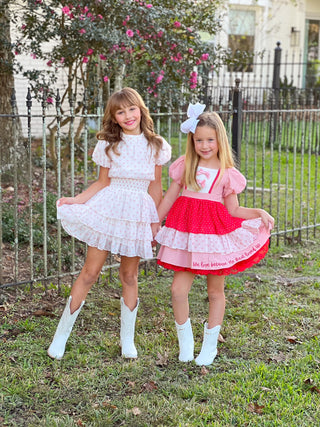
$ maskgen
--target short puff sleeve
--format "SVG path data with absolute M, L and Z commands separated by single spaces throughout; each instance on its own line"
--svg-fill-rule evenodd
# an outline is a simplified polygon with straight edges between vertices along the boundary
M 161 148 L 156 159 L 156 165 L 163 165 L 169 161 L 171 157 L 171 147 L 167 141 L 162 138 L 163 143 Z
M 107 155 L 105 151 L 106 145 L 107 147 L 107 142 L 103 140 L 99 140 L 95 147 L 95 148 L 92 155 L 92 160 L 98 165 L 103 167 L 110 168 L 111 164 L 111 160 L 110 159 Z
M 246 186 L 246 179 L 238 170 L 234 168 L 230 168 L 225 171 L 226 174 L 227 172 L 226 182 L 224 186 L 223 193 L 223 197 L 227 197 L 228 195 L 233 194 L 233 193 L 238 194 L 242 192 Z
M 169 170 L 169 177 L 180 185 L 184 184 L 182 182 L 183 176 L 185 169 L 185 156 L 181 156 L 170 165 Z

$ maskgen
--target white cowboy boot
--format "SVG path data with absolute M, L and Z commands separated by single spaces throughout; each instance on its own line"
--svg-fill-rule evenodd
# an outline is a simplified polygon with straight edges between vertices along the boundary
M 192 361 L 194 358 L 194 339 L 190 319 L 189 317 L 184 324 L 180 325 L 176 322 L 175 323 L 177 331 L 179 346 L 179 361 L 184 362 Z
M 73 326 L 82 307 L 85 301 L 83 301 L 78 309 L 71 315 L 70 308 L 72 297 L 70 296 L 64 310 L 55 333 L 53 340 L 50 346 L 47 351 L 48 354 L 51 358 L 59 360 L 63 357 L 65 350 L 66 343 L 69 337 L 72 330 Z
M 221 326 L 219 324 L 213 328 L 209 329 L 207 327 L 207 323 L 205 323 L 204 328 L 204 336 L 202 346 L 200 353 L 195 360 L 196 364 L 201 366 L 202 365 L 208 365 L 212 364 L 212 363 L 215 358 L 217 354 L 217 344 L 220 330 Z
M 137 300 L 137 304 L 134 310 L 131 311 L 125 304 L 123 297 L 121 297 L 121 325 L 120 334 L 121 354 L 126 358 L 137 358 L 137 351 L 134 342 L 135 325 L 137 313 L 137 311 L 139 304 L 139 297 Z

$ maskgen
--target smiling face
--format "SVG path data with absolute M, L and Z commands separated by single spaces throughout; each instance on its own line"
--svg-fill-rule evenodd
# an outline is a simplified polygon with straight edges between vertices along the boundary
M 115 120 L 119 125 L 122 129 L 125 134 L 134 135 L 139 135 L 141 132 L 140 124 L 141 122 L 141 112 L 140 108 L 136 105 L 130 105 L 132 106 L 127 106 L 116 110 L 114 116 Z
M 219 146 L 217 138 L 216 130 L 209 126 L 198 126 L 195 131 L 193 136 L 194 146 L 195 151 L 200 158 L 199 165 L 206 167 L 213 168 L 218 168 L 220 163 L 218 158 Z

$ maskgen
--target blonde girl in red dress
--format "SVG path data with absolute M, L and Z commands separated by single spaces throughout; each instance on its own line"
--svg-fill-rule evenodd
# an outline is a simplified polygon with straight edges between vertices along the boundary
M 205 105 L 198 104 L 188 106 L 188 119 L 181 126 L 182 132 L 188 133 L 186 153 L 175 161 L 170 167 L 169 172 L 172 182 L 158 209 L 160 222 L 168 215 L 165 224 L 156 235 L 156 239 L 161 245 L 158 257 L 158 264 L 174 271 L 172 287 L 172 302 L 180 350 L 179 360 L 184 362 L 194 360 L 194 341 L 189 314 L 188 297 L 195 275 L 199 274 L 207 276 L 207 288 L 209 303 L 209 315 L 204 327 L 204 337 L 200 354 L 195 359 L 197 365 L 210 365 L 217 355 L 217 342 L 225 311 L 224 281 L 226 275 L 234 274 L 247 268 L 260 261 L 268 251 L 270 232 L 274 225 L 274 218 L 262 209 L 239 207 L 237 194 L 243 191 L 246 185 L 246 179 L 234 166 L 234 161 L 224 125 L 218 114 L 214 112 L 204 112 Z M 160 227 L 153 226 L 155 234 Z

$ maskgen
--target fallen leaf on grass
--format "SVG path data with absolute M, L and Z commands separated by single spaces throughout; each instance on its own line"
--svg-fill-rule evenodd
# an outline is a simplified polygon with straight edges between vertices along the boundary
M 77 420 L 76 425 L 80 426 L 80 427 L 85 425 L 83 424 L 82 420 L 78 419 L 80 420 Z
M 286 337 L 287 341 L 288 341 L 293 344 L 301 344 L 301 341 L 299 341 L 298 342 L 297 337 L 293 336 L 288 336 Z
M 218 337 L 218 342 L 224 343 L 225 342 L 226 342 L 224 338 L 220 333 Z
M 158 360 L 156 361 L 156 365 L 159 366 L 167 366 L 168 362 L 168 353 L 166 352 L 165 351 L 163 355 L 158 352 L 157 357 L 158 355 Z
M 127 382 L 128 386 L 133 387 L 131 388 L 135 387 L 135 382 L 131 381 L 129 381 Z
M 271 391 L 271 389 L 267 387 L 261 387 L 262 390 L 267 392 Z
M 201 375 L 205 376 L 206 375 L 210 372 L 209 371 L 205 366 L 202 366 L 201 369 Z
M 290 252 L 289 254 L 285 254 L 279 257 L 282 258 L 293 258 L 293 256 Z
M 32 313 L 33 316 L 39 317 L 43 316 L 50 317 L 55 317 L 55 314 L 47 310 L 41 309 L 38 310 Z
M 136 416 L 141 415 L 141 410 L 137 407 L 135 407 L 130 410 L 127 409 L 126 412 L 127 414 L 131 413 Z
M 304 383 L 309 386 L 311 386 L 308 390 L 312 392 L 316 392 L 316 393 L 320 394 L 320 390 L 316 385 L 312 385 L 314 381 L 312 380 L 314 379 L 309 378 L 305 380 L 304 379 Z
M 157 386 L 155 382 L 154 381 L 150 381 L 142 385 L 142 391 L 146 391 L 150 392 L 156 390 L 157 388 Z
M 269 362 L 273 361 L 278 363 L 286 360 L 286 359 L 285 355 L 281 352 L 277 355 L 273 356 L 268 359 Z
M 250 403 L 248 406 L 248 411 L 254 413 L 256 413 L 260 415 L 264 412 L 263 411 L 264 405 L 259 405 L 256 403 Z
M 111 401 L 104 401 L 103 403 L 102 401 L 102 406 L 105 407 L 113 409 L 117 409 L 117 406 L 114 405 L 109 402 Z

